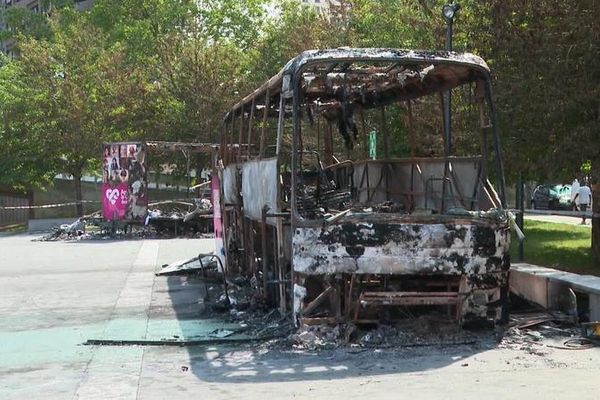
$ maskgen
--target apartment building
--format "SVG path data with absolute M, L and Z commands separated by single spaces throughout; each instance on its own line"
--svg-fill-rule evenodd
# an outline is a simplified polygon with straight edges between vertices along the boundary
M 12 7 L 16 7 L 27 8 L 33 12 L 38 13 L 51 11 L 52 5 L 52 1 L 32 0 L 0 0 L 0 10 L 1 8 L 0 18 L 2 18 L 0 22 L 0 30 L 6 30 L 11 28 L 5 24 L 3 17 L 4 12 Z M 11 56 L 14 56 L 13 49 L 16 42 L 12 39 L 5 40 L 0 43 L 0 47 L 3 52 Z M 86 10 L 92 7 L 94 0 L 75 0 L 75 8 L 78 10 Z
M 44 11 L 44 8 L 52 8 L 52 1 L 46 2 L 39 0 L 3 0 L 4 7 L 25 7 L 35 12 L 39 12 Z M 75 5 L 76 9 L 81 10 L 86 10 L 90 8 L 93 4 L 93 0 L 76 0 Z M 48 3 L 48 7 L 44 7 L 42 3 Z

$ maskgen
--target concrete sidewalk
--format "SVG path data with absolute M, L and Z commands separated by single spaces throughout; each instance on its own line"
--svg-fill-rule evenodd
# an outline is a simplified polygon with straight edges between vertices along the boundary
M 188 322 L 194 317 L 200 291 L 191 281 L 175 277 L 154 277 L 155 270 L 163 264 L 212 250 L 213 241 L 180 239 L 162 240 L 64 242 L 31 242 L 32 235 L 0 236 L 0 399 L 228 399 L 345 399 L 364 397 L 375 399 L 401 398 L 422 399 L 503 399 L 526 398 L 562 399 L 566 398 L 593 399 L 597 397 L 594 385 L 600 372 L 600 350 L 568 351 L 553 349 L 541 341 L 517 347 L 500 347 L 493 335 L 473 345 L 387 349 L 357 348 L 310 351 L 291 348 L 270 349 L 261 345 L 172 347 L 112 346 L 81 346 L 86 339 L 97 337 L 147 337 L 151 334 L 185 336 Z
M 15 235 L 0 238 L 0 315 L 0 355 L 0 399 L 71 398 L 95 399 L 116 398 L 136 398 L 145 348 L 139 347 L 120 348 L 81 346 L 89 338 L 144 338 L 147 331 L 151 308 L 173 308 L 170 296 L 163 296 L 157 301 L 153 301 L 154 272 L 163 264 L 212 250 L 213 241 L 184 239 L 162 240 L 53 242 L 31 242 L 31 235 Z M 177 327 L 179 323 L 176 316 L 170 315 L 171 325 Z
M 585 226 L 591 228 L 591 218 L 588 218 L 585 225 L 581 224 L 582 219 L 579 217 L 566 216 L 550 215 L 540 215 L 528 214 L 526 211 L 525 215 L 525 219 L 546 222 L 560 223 L 572 225 Z

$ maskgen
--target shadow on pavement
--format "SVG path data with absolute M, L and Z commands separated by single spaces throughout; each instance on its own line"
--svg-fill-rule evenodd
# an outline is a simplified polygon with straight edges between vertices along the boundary
M 461 362 L 464 358 L 496 347 L 497 343 L 494 339 L 494 332 L 480 333 L 481 340 L 473 344 L 433 346 L 418 346 L 384 349 L 352 347 L 308 351 L 295 349 L 284 340 L 279 344 L 236 342 L 222 344 L 190 346 L 186 347 L 191 362 L 190 370 L 200 380 L 208 382 L 239 383 L 258 382 L 284 382 L 310 380 L 329 380 L 353 377 L 431 371 Z M 153 303 L 163 304 L 172 303 L 170 307 L 151 307 L 150 318 L 163 318 L 171 315 L 178 320 L 183 338 L 192 339 L 205 334 L 208 330 L 219 328 L 218 320 L 197 318 L 205 313 L 201 301 L 205 292 L 205 284 L 200 280 L 182 276 L 156 277 Z M 225 328 L 231 327 L 224 317 L 221 322 Z M 168 298 L 161 301 L 160 296 L 168 296 Z

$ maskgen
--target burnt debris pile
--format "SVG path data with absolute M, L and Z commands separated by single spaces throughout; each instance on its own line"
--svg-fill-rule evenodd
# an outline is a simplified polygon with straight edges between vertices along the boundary
M 186 201 L 164 201 L 150 204 L 148 212 L 144 220 L 128 221 L 109 221 L 102 218 L 100 211 L 91 214 L 77 219 L 71 223 L 53 227 L 51 231 L 36 239 L 42 241 L 53 241 L 64 240 L 68 241 L 83 240 L 105 240 L 184 237 L 191 238 L 213 238 L 213 208 L 210 200 L 203 198 Z

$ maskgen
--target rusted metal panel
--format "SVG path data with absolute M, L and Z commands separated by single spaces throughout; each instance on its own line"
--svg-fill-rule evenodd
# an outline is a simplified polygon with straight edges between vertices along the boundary
M 240 180 L 239 168 L 237 164 L 230 164 L 223 169 L 223 176 L 222 183 L 223 181 L 224 203 L 227 205 L 237 205 L 241 204 L 240 194 L 239 189 L 239 178 Z
M 449 222 L 428 224 L 420 223 L 388 223 L 381 220 L 377 222 L 367 219 L 348 218 L 339 224 L 318 228 L 296 228 L 293 237 L 293 261 L 294 271 L 307 275 L 343 273 L 371 274 L 477 274 L 493 272 L 501 270 L 510 244 L 510 236 L 507 225 L 484 224 L 480 222 L 453 224 Z
M 440 209 L 445 165 L 443 159 L 418 159 L 412 160 L 406 160 L 382 160 L 354 163 L 353 179 L 357 188 L 357 200 L 362 204 L 376 204 L 387 200 L 404 204 L 408 203 L 408 197 L 412 195 L 412 204 L 414 209 Z M 491 207 L 491 203 L 481 188 L 480 169 L 481 162 L 480 158 L 451 158 L 449 164 L 449 172 L 446 179 L 447 189 L 445 209 L 458 208 L 487 210 Z M 385 179 L 386 172 L 390 179 Z
M 458 304 L 459 300 L 459 293 L 455 292 L 364 292 L 361 294 L 360 301 L 361 305 L 375 305 L 404 306 L 425 305 L 429 306 L 434 305 L 451 305 Z
M 244 212 L 246 216 L 257 221 L 261 221 L 263 207 L 267 206 L 270 213 L 279 212 L 278 201 L 278 193 L 279 181 L 278 164 L 276 158 L 248 161 L 242 165 L 242 193 Z

